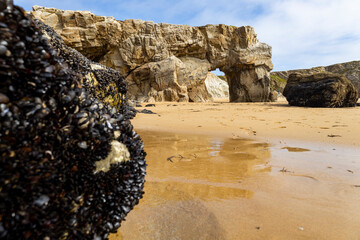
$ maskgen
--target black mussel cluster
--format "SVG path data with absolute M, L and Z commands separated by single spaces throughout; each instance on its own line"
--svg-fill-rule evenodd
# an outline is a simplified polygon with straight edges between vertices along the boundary
M 103 101 L 108 103 L 116 108 L 119 112 L 123 113 L 125 117 L 132 118 L 136 115 L 136 111 L 133 107 L 129 106 L 126 98 L 127 86 L 125 79 L 121 76 L 120 72 L 99 64 L 88 59 L 76 50 L 66 45 L 63 39 L 50 27 L 39 20 L 34 19 L 35 24 L 44 35 L 48 37 L 49 44 L 56 50 L 58 55 L 68 64 L 69 68 L 75 72 L 81 73 L 83 77 L 82 85 L 86 87 L 90 94 Z
M 118 107 L 112 107 L 96 97 L 97 90 L 85 85 L 82 73 L 75 71 L 58 55 L 58 51 L 50 47 L 47 39 L 43 37 L 32 21 L 21 8 L 12 5 L 12 1 L 0 0 L 0 239 L 106 239 L 109 233 L 116 231 L 127 214 L 139 201 L 143 194 L 143 190 L 146 167 L 143 143 L 140 138 L 134 131 L 130 121 L 131 115 L 124 96 L 118 103 Z M 129 157 L 126 161 L 112 163 L 110 169 L 99 171 L 96 164 L 109 157 L 113 148 L 113 142 L 121 143 L 127 149 Z M 120 82 L 114 94 L 126 95 L 124 82 Z

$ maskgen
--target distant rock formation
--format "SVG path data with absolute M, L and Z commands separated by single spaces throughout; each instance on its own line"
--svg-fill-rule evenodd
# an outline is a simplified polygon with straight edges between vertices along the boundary
M 217 99 L 223 98 L 221 99 L 230 97 L 229 96 L 229 87 L 227 81 L 220 78 L 213 73 L 209 72 L 205 80 L 205 84 L 206 88 L 210 94 L 214 99 L 219 98 Z
M 270 93 L 270 76 L 269 72 L 273 66 L 271 60 L 271 46 L 259 42 L 253 28 L 248 26 L 238 27 L 223 25 L 209 25 L 198 27 L 161 23 L 157 24 L 150 21 L 134 20 L 117 21 L 112 17 L 97 16 L 87 11 L 66 11 L 35 6 L 32 15 L 53 28 L 64 40 L 66 44 L 77 50 L 90 59 L 120 71 L 125 76 L 129 86 L 129 93 L 132 98 L 137 100 L 146 101 L 153 99 L 157 101 L 211 101 L 211 96 L 206 89 L 204 82 L 208 72 L 218 68 L 226 74 L 230 88 L 230 101 L 235 102 L 254 101 L 269 101 Z
M 323 66 L 311 68 L 312 69 L 302 69 L 285 71 L 271 72 L 271 88 L 280 92 L 282 92 L 285 87 L 287 79 L 291 73 L 296 73 L 309 74 L 323 72 L 329 72 L 333 73 L 342 74 L 346 76 L 353 84 L 359 93 L 360 95 L 360 61 L 354 61 L 350 62 L 341 63 L 323 67 Z
M 358 99 L 358 92 L 350 81 L 344 75 L 325 72 L 323 73 L 318 73 L 306 74 L 294 73 L 290 74 L 288 81 L 283 93 L 290 105 L 297 106 L 320 107 L 354 107 Z

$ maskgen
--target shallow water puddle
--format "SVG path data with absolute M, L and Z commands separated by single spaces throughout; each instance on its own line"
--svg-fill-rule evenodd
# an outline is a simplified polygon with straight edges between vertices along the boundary
M 310 148 L 279 147 L 244 139 L 216 138 L 207 136 L 138 131 L 144 141 L 148 165 L 144 197 L 139 204 L 128 216 L 117 234 L 112 235 L 109 239 L 260 239 L 358 239 L 360 235 L 360 188 L 356 187 L 360 182 L 360 158 L 356 161 L 337 161 L 337 155 L 332 152 L 314 151 Z M 351 152 L 349 156 L 356 157 L 357 152 Z M 315 159 L 308 159 L 312 155 Z

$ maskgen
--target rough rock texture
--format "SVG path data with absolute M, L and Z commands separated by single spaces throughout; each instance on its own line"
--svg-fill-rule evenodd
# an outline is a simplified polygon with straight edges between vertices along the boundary
M 126 103 L 126 98 L 120 98 L 116 107 L 112 107 L 97 98 L 97 88 L 86 83 L 87 74 L 92 71 L 83 71 L 87 66 L 80 66 L 76 72 L 69 67 L 37 29 L 32 21 L 20 7 L 13 7 L 12 1 L 0 1 L 0 191 L 0 239 L 106 239 L 110 232 L 115 232 L 120 226 L 121 222 L 142 196 L 146 166 L 142 142 L 139 136 L 135 133 L 129 120 L 132 116 Z M 94 79 L 106 85 L 108 76 L 116 77 L 113 82 L 115 89 L 108 92 L 114 98 L 126 95 L 125 81 L 112 71 L 108 72 L 103 69 Z
M 62 39 L 53 29 L 37 19 L 33 19 L 36 25 L 43 35 L 43 36 L 47 38 L 50 45 L 57 51 L 57 55 L 61 57 L 73 71 L 79 73 L 83 76 L 82 80 L 82 84 L 86 86 L 89 91 L 103 102 L 111 105 L 124 114 L 125 114 L 128 119 L 135 116 L 135 109 L 129 108 L 126 93 L 128 87 L 126 82 L 120 73 L 120 72 L 90 60 L 85 57 L 73 48 L 67 46 Z M 130 111 L 123 112 L 124 108 L 125 109 Z
M 310 69 L 303 69 L 284 71 L 275 72 L 271 72 L 271 81 L 272 89 L 282 92 L 286 84 L 288 78 L 291 73 L 296 73 L 309 74 L 323 72 L 329 72 L 333 73 L 342 74 L 346 76 L 353 84 L 359 93 L 360 95 L 360 61 L 351 61 L 353 62 L 348 62 L 336 64 L 328 66 L 315 67 Z
M 203 102 L 212 101 L 212 97 L 207 91 L 204 84 L 205 79 L 202 78 L 208 74 L 208 62 L 194 58 L 188 58 L 182 61 L 174 56 L 172 56 L 164 60 L 157 62 L 151 62 L 143 65 L 137 68 L 128 75 L 127 80 L 129 87 L 129 96 L 136 96 L 136 100 L 145 101 L 173 101 L 186 102 L 190 101 L 195 102 Z
M 175 25 L 162 23 L 158 24 L 149 21 L 133 20 L 117 21 L 113 18 L 96 16 L 90 12 L 72 11 L 66 11 L 35 6 L 32 15 L 39 19 L 53 28 L 64 40 L 66 44 L 93 60 L 120 71 L 126 78 L 129 84 L 129 92 L 133 98 L 143 100 L 200 101 L 206 101 L 211 100 L 211 96 L 206 90 L 204 82 L 208 72 L 218 68 L 225 73 L 229 82 L 231 101 L 269 101 L 269 72 L 272 68 L 271 55 L 271 47 L 258 41 L 253 28 L 248 26 L 244 27 L 238 27 L 223 25 L 209 25 L 198 27 L 193 27 L 185 25 Z
M 205 80 L 205 85 L 208 91 L 213 98 L 222 98 L 222 99 L 230 97 L 229 96 L 229 87 L 227 81 L 221 79 L 213 73 L 209 72 Z
M 354 86 L 346 77 L 340 74 L 335 74 L 327 72 L 323 73 L 306 74 L 294 73 L 290 74 L 288 81 L 283 93 L 290 105 L 297 106 L 322 107 L 354 107 L 358 99 L 358 93 Z
M 277 74 L 280 72 L 271 72 L 270 75 L 270 89 L 279 93 L 282 93 L 286 85 L 288 76 L 284 76 L 280 74 Z

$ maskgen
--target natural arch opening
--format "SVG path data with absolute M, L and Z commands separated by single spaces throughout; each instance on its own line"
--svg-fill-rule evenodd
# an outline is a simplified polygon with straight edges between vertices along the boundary
M 228 102 L 229 100 L 229 86 L 226 78 L 224 72 L 220 71 L 219 67 L 217 69 L 208 73 L 206 78 L 205 81 L 205 85 L 209 93 L 213 98 L 215 102 Z

